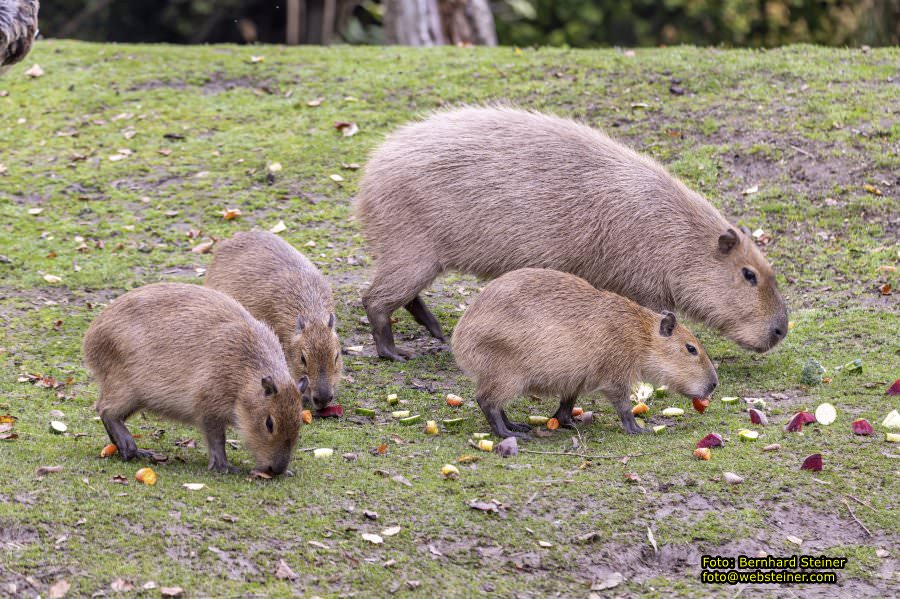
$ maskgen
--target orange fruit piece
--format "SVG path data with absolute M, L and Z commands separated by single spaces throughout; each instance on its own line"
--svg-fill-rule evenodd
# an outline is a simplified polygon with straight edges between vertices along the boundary
M 582 415 L 584 412 L 583 408 L 579 407 L 574 407 L 571 413 L 573 417 Z
M 311 424 L 313 417 L 312 412 L 309 410 L 303 410 L 301 413 L 302 421 L 306 424 Z
M 711 457 L 711 450 L 708 448 L 696 448 L 693 453 L 694 457 L 704 461 L 709 461 Z
M 559 428 L 560 424 L 557 418 L 551 418 L 546 422 L 546 427 L 550 430 L 555 430 Z
M 446 400 L 447 405 L 454 407 L 458 407 L 462 405 L 464 401 L 461 397 L 452 394 L 448 394 Z
M 100 455 L 101 458 L 107 458 L 117 453 L 117 446 L 114 444 L 108 444 L 101 450 Z
M 137 481 L 150 486 L 154 485 L 157 481 L 157 474 L 151 468 L 147 467 L 146 468 L 142 468 L 137 471 L 135 477 Z
M 632 414 L 636 416 L 643 414 L 649 411 L 649 407 L 645 403 L 641 402 L 632 407 Z

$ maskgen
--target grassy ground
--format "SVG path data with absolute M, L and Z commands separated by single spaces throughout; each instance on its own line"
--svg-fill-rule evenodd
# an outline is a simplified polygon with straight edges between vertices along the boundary
M 898 584 L 897 449 L 882 436 L 855 437 L 848 426 L 858 416 L 876 423 L 899 404 L 884 394 L 899 375 L 898 294 L 882 295 L 878 287 L 899 283 L 900 53 L 797 47 L 774 51 L 640 50 L 632 58 L 617 51 L 203 47 L 202 49 L 40 42 L 25 67 L 37 61 L 47 74 L 30 80 L 21 65 L 0 81 L 0 413 L 16 417 L 17 438 L 0 442 L 0 595 L 39 594 L 61 579 L 71 584 L 70 595 L 110 594 L 115 580 L 181 587 L 191 596 L 584 596 L 596 590 L 628 596 L 802 595 L 811 589 L 799 586 L 716 588 L 698 582 L 700 555 L 811 554 L 849 557 L 837 586 L 811 588 L 821 595 L 884 596 Z M 589 121 L 668 164 L 734 221 L 763 231 L 796 327 L 771 355 L 750 355 L 702 327 L 694 328 L 718 364 L 721 388 L 703 416 L 693 412 L 685 399 L 654 400 L 648 423 L 670 425 L 663 435 L 627 437 L 602 398 L 582 398 L 582 406 L 600 412 L 594 424 L 579 431 L 587 453 L 601 457 L 523 453 L 516 459 L 478 452 L 467 444 L 471 433 L 488 429 L 450 355 L 398 312 L 398 340 L 426 354 L 407 365 L 375 359 L 359 299 L 369 262 L 350 209 L 360 172 L 344 165 L 364 163 L 367 153 L 394 126 L 443 105 L 503 100 Z M 207 237 L 285 222 L 284 237 L 311 255 L 334 281 L 344 347 L 365 346 L 347 359 L 339 399 L 349 414 L 356 406 L 376 407 L 375 424 L 359 417 L 313 424 L 302 431 L 301 447 L 334 447 L 333 460 L 315 460 L 310 453 L 297 454 L 293 478 L 250 482 L 246 477 L 207 474 L 204 450 L 181 442 L 198 436 L 197 431 L 146 416 L 129 421 L 141 444 L 172 456 L 155 487 L 112 483 L 113 475 L 131 478 L 141 464 L 99 459 L 107 439 L 90 406 L 97 395 L 80 359 L 80 340 L 91 318 L 111 299 L 136 286 L 161 280 L 196 282 L 210 256 L 189 251 Z M 447 331 L 477 290 L 478 281 L 452 275 L 437 282 L 428 298 Z M 427 438 L 419 429 L 394 425 L 385 397 L 396 392 L 408 409 L 434 419 L 463 415 L 462 427 Z M 726 407 L 721 395 L 766 398 L 771 424 L 756 443 L 739 443 L 735 431 L 750 424 L 742 407 Z M 781 425 L 797 410 L 836 404 L 839 417 L 831 427 L 808 426 L 803 435 L 783 433 Z M 708 463 L 690 457 L 694 442 L 717 430 L 730 441 Z M 807 358 L 819 358 L 833 381 L 815 388 L 800 385 L 800 368 Z M 526 445 L 531 452 L 571 451 L 573 432 L 559 432 Z M 478 462 L 460 465 L 459 481 L 445 481 L 438 475 L 442 465 L 477 453 Z M 522 400 L 514 414 L 551 414 L 553 401 Z M 820 451 L 825 470 L 816 474 L 798 469 L 804 456 Z M 69 434 L 48 432 L 51 410 L 62 410 Z M 473 499 L 500 502 L 499 514 L 482 513 L 466 506 Z M 55 377 L 58 388 L 18 381 L 29 373 Z M 853 377 L 834 367 L 861 357 L 864 373 Z M 725 470 L 745 476 L 745 483 L 729 487 L 718 479 Z M 361 538 L 400 525 L 381 546 Z M 657 415 L 664 406 L 687 408 L 683 420 Z M 456 411 L 443 403 L 447 391 L 468 398 Z M 335 121 L 354 121 L 361 131 L 342 137 Z M 274 575 L 280 559 L 298 574 L 282 580 Z M 611 591 L 598 590 L 617 571 L 625 578 Z M 234 463 L 252 465 L 243 450 L 231 451 Z M 222 211 L 239 208 L 243 216 L 227 222 Z M 780 453 L 762 453 L 761 446 L 780 443 Z M 181 486 L 196 481 L 207 488 L 191 492 Z M 63 470 L 38 477 L 41 465 Z

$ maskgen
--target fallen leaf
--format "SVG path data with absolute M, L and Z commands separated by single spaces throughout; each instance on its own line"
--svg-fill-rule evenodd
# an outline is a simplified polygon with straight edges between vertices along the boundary
M 362 533 L 362 539 L 376 545 L 383 544 L 383 539 L 380 535 L 372 533 Z
M 45 73 L 41 66 L 36 63 L 31 67 L 25 71 L 25 75 L 30 78 L 35 79 L 43 76 Z
M 650 527 L 648 525 L 647 530 L 647 536 L 648 540 L 653 548 L 655 553 L 659 552 L 656 540 L 654 535 Z
M 294 580 L 298 578 L 298 576 L 288 565 L 282 558 L 278 563 L 275 572 L 275 577 L 281 580 Z
M 754 185 L 742 191 L 743 196 L 744 195 L 749 195 L 757 193 L 759 189 L 758 185 Z
M 250 60 L 251 63 L 260 63 L 265 61 L 265 56 L 261 55 L 251 55 Z
M 197 491 L 202 489 L 207 486 L 203 483 L 184 483 L 182 486 L 187 489 L 193 491 Z
M 195 246 L 191 250 L 191 252 L 199 254 L 205 254 L 209 253 L 215 244 L 215 240 L 211 240 L 209 241 L 203 242 Z
M 306 102 L 306 105 L 310 107 L 317 107 L 321 105 L 325 98 L 321 97 L 317 97 L 316 99 L 310 100 Z
M 776 443 L 765 446 L 765 447 L 762 448 L 762 451 L 767 452 L 777 451 L 781 449 L 781 445 Z
M 873 195 L 882 196 L 883 194 L 881 190 L 873 185 L 869 184 L 864 184 L 863 187 L 865 191 Z
M 393 526 L 385 529 L 381 532 L 381 536 L 388 537 L 395 536 L 401 532 L 401 526 Z
M 59 580 L 49 587 L 48 594 L 48 599 L 61 599 L 66 596 L 71 586 L 65 579 Z
M 276 234 L 283 232 L 287 230 L 287 226 L 283 220 L 280 220 L 269 230 L 271 233 Z
M 134 589 L 134 585 L 133 583 L 122 578 L 117 578 L 111 583 L 110 587 L 113 591 L 118 592 L 126 592 L 130 591 Z
M 232 209 L 227 209 L 222 213 L 222 217 L 226 220 L 232 220 L 238 218 L 242 213 L 240 209 L 234 208 L 230 208 Z
M 266 472 L 257 470 L 251 470 L 250 475 L 250 479 L 257 479 L 270 480 L 272 477 L 272 475 Z
M 614 572 L 605 578 L 592 584 L 591 591 L 600 591 L 614 588 L 622 583 L 625 579 L 623 575 L 618 572 Z M 635 56 L 633 51 L 627 51 L 626 56 L 630 53 L 631 56 Z
M 744 478 L 732 472 L 725 472 L 721 475 L 724 481 L 731 485 L 736 485 L 744 482 Z
M 63 466 L 43 466 L 36 469 L 35 474 L 38 479 L 42 478 L 48 474 L 53 473 L 58 473 L 63 471 Z
M 638 474 L 632 472 L 628 472 L 623 474 L 624 478 L 626 481 L 635 483 L 640 482 L 640 478 Z
M 182 596 L 184 592 L 182 588 L 177 586 L 173 587 L 161 587 L 160 592 L 161 596 L 166 597 L 173 597 L 177 598 Z
M 312 540 L 307 543 L 311 546 L 320 549 L 329 549 L 328 545 L 325 544 L 318 541 Z
M 803 541 L 803 540 L 798 537 L 791 535 L 786 535 L 786 540 L 798 546 L 802 545 Z
M 359 128 L 356 123 L 352 122 L 339 121 L 334 124 L 334 128 L 341 132 L 344 137 L 350 137 L 354 135 L 359 132 Z
M 410 481 L 406 478 L 401 475 L 396 475 L 392 477 L 392 480 L 401 484 L 408 487 L 412 487 L 412 485 Z
M 468 507 L 481 511 L 489 513 L 499 513 L 499 508 L 497 504 L 493 502 L 485 502 L 477 500 L 473 500 L 467 503 Z
M 119 475 L 115 475 L 111 478 L 111 482 L 118 484 L 126 485 L 130 482 L 128 480 L 125 476 Z
M 43 276 L 43 278 L 47 283 L 54 284 L 58 284 L 62 282 L 62 279 L 58 276 L 53 275 L 49 274 L 47 274 Z

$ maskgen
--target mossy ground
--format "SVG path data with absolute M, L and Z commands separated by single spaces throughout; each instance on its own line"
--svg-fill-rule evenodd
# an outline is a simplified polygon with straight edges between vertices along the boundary
M 884 390 L 900 373 L 897 296 L 878 292 L 884 282 L 897 286 L 900 128 L 896 48 L 867 52 L 794 47 L 769 52 L 682 48 L 623 52 L 563 50 L 122 46 L 40 42 L 26 65 L 39 62 L 47 74 L 31 81 L 19 66 L 0 83 L 0 224 L 1 414 L 13 414 L 18 439 L 0 442 L 0 594 L 46 594 L 48 585 L 65 578 L 78 596 L 109 590 L 114 579 L 181 587 L 191 596 L 354 596 L 413 595 L 586 596 L 592 585 L 620 571 L 626 579 L 612 592 L 625 595 L 692 596 L 740 591 L 699 584 L 700 555 L 823 553 L 851 558 L 836 588 L 816 587 L 821 595 L 886 596 L 897 584 L 897 448 L 876 437 L 855 437 L 848 426 L 858 416 L 876 423 L 899 405 Z M 700 325 L 694 328 L 719 366 L 720 390 L 702 417 L 682 398 L 653 401 L 649 424 L 669 423 L 664 435 L 625 436 L 610 406 L 595 396 L 579 402 L 600 417 L 579 433 L 587 452 L 614 459 L 524 453 L 512 460 L 477 452 L 466 443 L 473 432 L 488 430 L 471 397 L 472 386 L 404 312 L 395 327 L 400 341 L 425 353 L 405 365 L 376 360 L 359 299 L 370 263 L 350 208 L 360 172 L 341 165 L 364 163 L 368 152 L 393 127 L 443 105 L 503 101 L 583 119 L 660 159 L 735 221 L 772 236 L 765 250 L 776 269 L 796 327 L 771 355 L 750 355 Z M 190 252 L 200 239 L 257 227 L 268 229 L 281 219 L 288 226 L 283 236 L 316 260 L 334 282 L 344 346 L 364 345 L 363 355 L 349 355 L 339 399 L 349 415 L 359 405 L 378 408 L 378 419 L 317 422 L 302 431 L 301 447 L 335 447 L 331 461 L 298 453 L 291 477 L 269 482 L 209 474 L 203 449 L 175 445 L 198 431 L 146 416 L 129 421 L 141 444 L 171 455 L 156 486 L 112 484 L 114 474 L 131 479 L 141 464 L 97 457 L 107 438 L 91 407 L 97 393 L 80 360 L 80 337 L 104 304 L 130 288 L 164 279 L 197 283 L 209 256 Z M 480 282 L 449 274 L 426 297 L 448 332 Z M 435 438 L 393 423 L 384 397 L 393 391 L 428 420 L 463 415 L 466 423 Z M 737 442 L 736 431 L 749 425 L 743 408 L 722 405 L 722 394 L 766 398 L 772 423 L 755 443 Z M 829 427 L 810 426 L 802 436 L 781 432 L 789 414 L 824 401 L 836 404 L 839 420 Z M 706 463 L 690 457 L 694 442 L 714 430 L 730 441 Z M 800 368 L 811 357 L 828 367 L 831 383 L 809 388 L 799 385 Z M 574 433 L 559 432 L 526 445 L 533 452 L 570 451 Z M 456 482 L 441 480 L 438 470 L 465 454 L 479 455 Z M 16 381 L 28 372 L 71 382 L 56 390 Z M 805 594 L 807 587 L 743 588 L 743 596 Z M 553 401 L 521 400 L 514 415 L 552 413 Z M 70 435 L 49 434 L 50 410 L 64 411 Z M 403 530 L 376 547 L 360 537 L 393 525 Z M 485 514 L 466 506 L 471 499 L 500 501 L 500 514 Z M 687 409 L 685 418 L 669 422 L 654 414 L 670 403 Z M 799 471 L 803 457 L 823 453 L 823 472 Z M 345 138 L 333 126 L 336 121 L 356 121 L 361 132 Z M 858 377 L 834 370 L 857 357 L 865 364 Z M 445 406 L 443 396 L 452 391 L 469 399 L 458 411 Z M 299 576 L 293 581 L 274 577 L 282 558 Z M 716 479 L 726 470 L 747 479 L 733 488 Z M 37 479 L 38 466 L 62 465 L 62 472 Z M 249 469 L 248 455 L 237 449 L 231 459 Z M 227 222 L 220 213 L 238 207 L 243 216 Z M 195 493 L 181 487 L 189 481 L 208 485 Z M 778 453 L 760 452 L 767 443 L 782 443 Z M 641 476 L 635 484 L 623 481 L 625 471 Z M 370 453 L 385 442 L 387 455 Z M 660 550 L 647 541 L 649 527 Z

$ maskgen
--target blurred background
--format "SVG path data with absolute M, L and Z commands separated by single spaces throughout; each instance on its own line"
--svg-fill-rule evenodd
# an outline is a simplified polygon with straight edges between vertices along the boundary
M 41 0 L 41 33 L 47 37 L 126 42 L 212 43 L 216 42 L 312 44 L 346 43 L 355 44 L 401 43 L 411 45 L 544 45 L 582 47 L 613 46 L 655 46 L 680 44 L 767 47 L 801 42 L 835 46 L 896 45 L 900 42 L 900 0 L 378 0 Z

